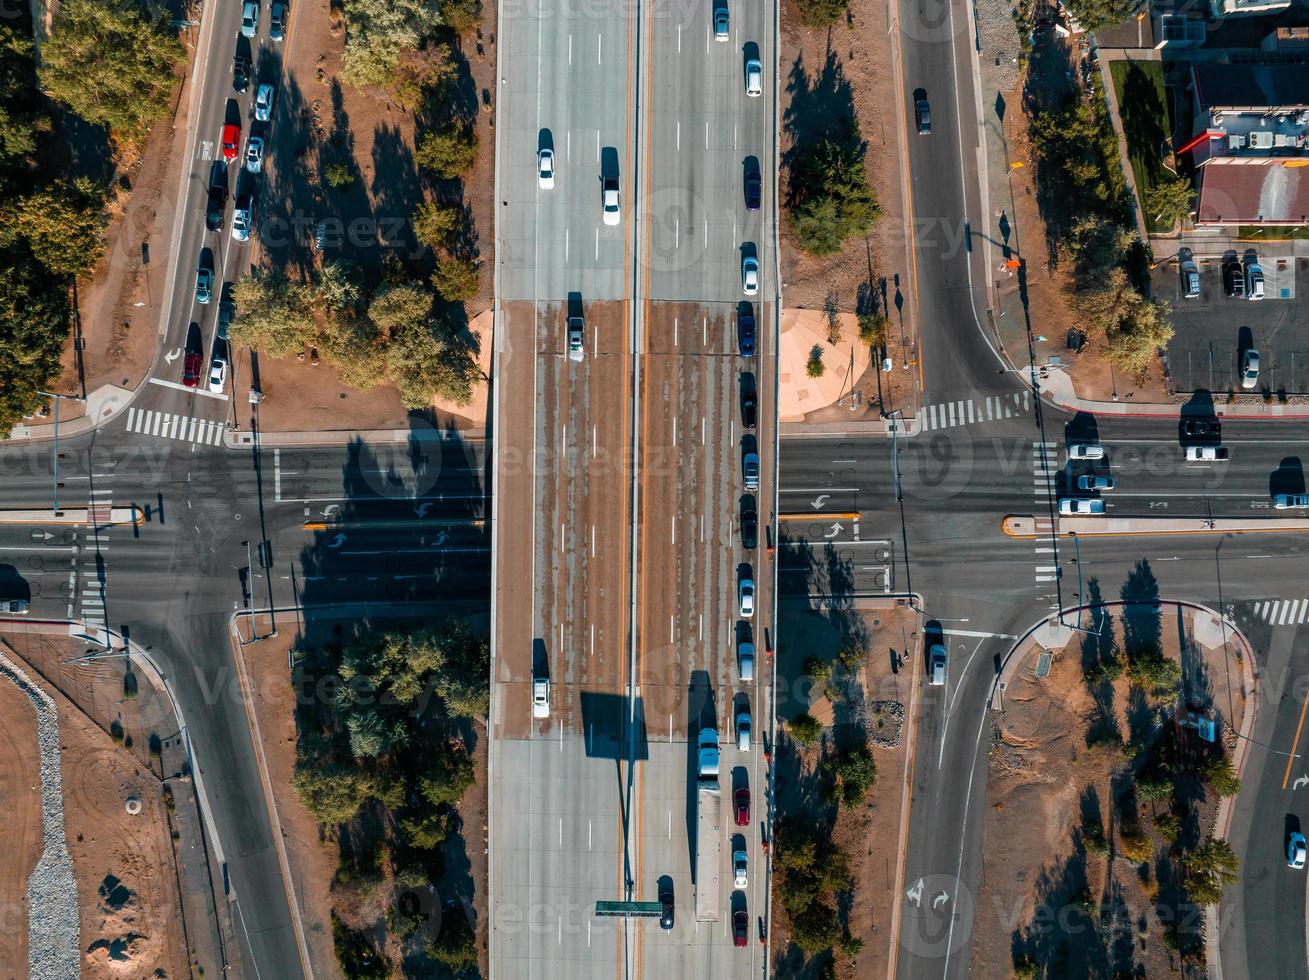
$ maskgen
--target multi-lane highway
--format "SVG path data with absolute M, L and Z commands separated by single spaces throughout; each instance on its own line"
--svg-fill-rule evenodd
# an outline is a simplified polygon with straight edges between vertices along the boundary
M 736 643 L 753 634 L 762 652 L 775 614 L 767 536 L 773 513 L 776 292 L 773 218 L 774 24 L 767 9 L 733 8 L 723 31 L 708 6 L 678 20 L 634 7 L 603 16 L 569 8 L 507 22 L 501 38 L 496 363 L 491 848 L 491 955 L 498 976 L 748 975 L 761 969 L 766 880 L 759 835 L 768 813 L 761 743 L 771 716 L 764 657 L 754 681 L 740 679 Z M 711 920 L 696 921 L 693 906 L 696 836 L 694 739 L 701 727 L 717 727 L 723 749 L 721 898 Z M 667 931 L 654 919 L 600 919 L 593 914 L 597 900 L 657 900 L 671 891 L 674 921 Z M 531 681 L 550 678 L 550 717 L 532 717 Z M 734 717 L 748 708 L 757 732 L 747 751 L 736 747 Z M 611 224 L 602 210 L 602 179 L 618 179 L 620 212 Z M 728 803 L 740 788 L 752 793 L 750 820 L 734 827 Z M 753 58 L 769 68 L 761 95 L 746 94 L 747 67 Z M 732 889 L 731 854 L 738 847 L 748 853 L 748 884 Z M 537 178 L 540 151 L 555 155 L 553 187 Z M 569 357 L 567 320 L 581 318 L 582 350 Z M 758 173 L 762 189 L 755 210 L 746 209 L 746 176 Z M 744 294 L 743 265 L 758 262 L 759 291 Z M 738 590 L 753 580 L 755 612 L 743 618 Z M 733 943 L 734 913 L 747 917 L 746 950 Z M 742 517 L 758 524 L 754 546 L 742 541 Z M 758 456 L 761 473 L 747 490 L 746 468 Z M 752 321 L 756 350 L 741 346 Z

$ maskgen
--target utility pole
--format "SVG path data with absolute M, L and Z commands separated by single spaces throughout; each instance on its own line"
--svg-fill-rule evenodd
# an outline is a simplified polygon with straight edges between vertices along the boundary
M 61 400 L 65 399 L 84 402 L 85 400 L 78 396 L 65 395 L 42 391 L 36 393 L 54 399 L 53 415 L 54 419 L 54 433 L 52 453 L 52 509 L 56 517 L 60 514 L 58 498 L 59 481 L 58 476 L 59 472 L 58 459 L 59 413 Z

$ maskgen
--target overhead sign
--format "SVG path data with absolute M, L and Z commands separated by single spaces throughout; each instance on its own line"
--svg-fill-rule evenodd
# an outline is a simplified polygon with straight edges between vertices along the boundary
M 595 915 L 605 917 L 659 917 L 662 913 L 662 903 L 656 901 L 652 902 L 632 901 L 596 901 Z

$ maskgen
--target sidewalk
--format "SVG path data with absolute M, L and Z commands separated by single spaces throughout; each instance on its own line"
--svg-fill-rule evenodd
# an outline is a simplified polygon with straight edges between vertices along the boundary
M 253 447 L 257 437 L 260 448 L 315 447 L 343 446 L 355 441 L 373 444 L 446 441 L 483 442 L 487 437 L 485 428 L 456 429 L 408 429 L 340 430 L 253 433 L 249 430 L 229 431 L 224 433 L 224 446 L 232 450 Z
M 1067 411 L 1131 417 L 1178 417 L 1189 399 L 1180 397 L 1178 401 L 1170 403 L 1138 403 L 1129 400 L 1111 401 L 1095 401 L 1077 396 L 1071 379 L 1064 370 L 1040 369 L 1037 388 L 1044 400 Z M 1265 402 L 1256 394 L 1248 400 L 1230 404 L 1213 403 L 1213 411 L 1219 418 L 1234 419 L 1309 419 L 1309 403 L 1291 403 Z

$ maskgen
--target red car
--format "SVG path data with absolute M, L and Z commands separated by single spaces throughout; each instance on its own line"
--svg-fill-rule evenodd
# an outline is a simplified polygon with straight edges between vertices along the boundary
M 747 910 L 741 909 L 733 913 L 732 925 L 734 945 L 739 948 L 744 948 L 747 944 L 747 937 L 749 920 Z
M 750 819 L 750 791 L 746 788 L 741 788 L 735 791 L 734 804 L 735 822 L 737 826 L 745 827 L 749 825 Z
M 235 124 L 228 124 L 223 126 L 221 134 L 221 151 L 224 160 L 230 162 L 236 159 L 239 151 L 240 135 L 240 126 Z
M 201 370 L 201 356 L 199 352 L 187 351 L 184 357 L 184 364 L 182 382 L 187 388 L 197 388 Z

